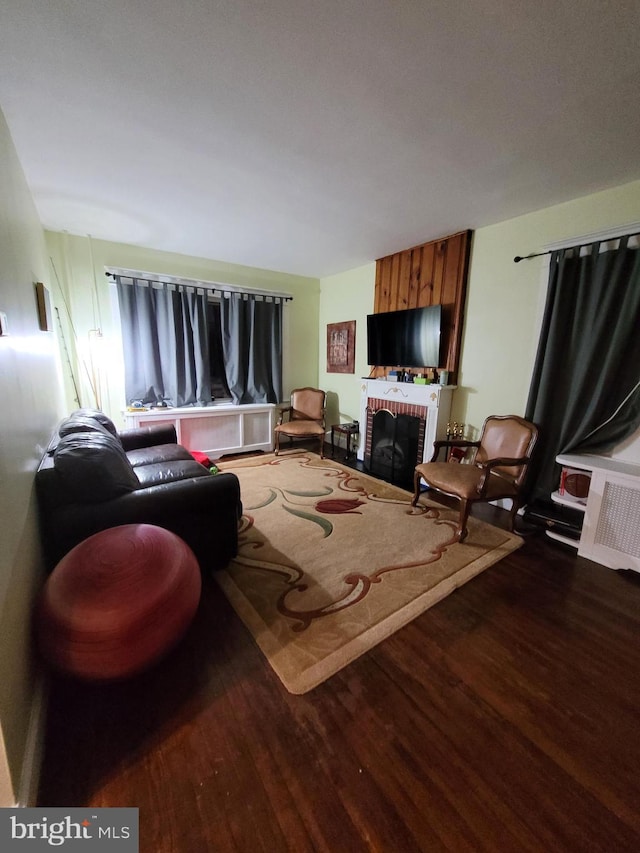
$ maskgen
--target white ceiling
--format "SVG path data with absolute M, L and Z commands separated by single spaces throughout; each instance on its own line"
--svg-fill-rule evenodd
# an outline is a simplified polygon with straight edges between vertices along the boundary
M 640 177 L 640 2 L 634 0 L 188 0 L 0 0 L 0 101 L 44 226 L 50 229 L 309 276 L 320 276 L 355 267 L 390 253 L 464 229 L 487 225 Z

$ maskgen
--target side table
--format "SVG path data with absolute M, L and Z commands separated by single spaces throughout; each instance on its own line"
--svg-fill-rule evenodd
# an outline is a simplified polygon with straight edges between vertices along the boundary
M 335 433 L 346 435 L 346 452 L 344 460 L 348 461 L 354 453 L 354 449 L 353 445 L 356 437 L 359 433 L 359 425 L 357 421 L 352 423 L 336 424 L 331 426 L 331 449 L 332 459 L 335 455 Z

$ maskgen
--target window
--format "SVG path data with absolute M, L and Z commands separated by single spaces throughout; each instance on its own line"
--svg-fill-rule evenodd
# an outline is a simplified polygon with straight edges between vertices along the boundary
M 163 400 L 171 406 L 208 405 L 214 400 L 231 400 L 237 404 L 280 402 L 282 389 L 282 320 L 284 303 L 292 298 L 287 294 L 242 289 L 230 286 L 120 269 L 106 274 L 113 276 L 116 285 L 122 333 L 125 374 L 125 394 L 127 402 L 134 400 L 152 403 Z
M 210 297 L 207 306 L 207 317 L 209 348 L 211 391 L 212 400 L 221 399 L 231 399 L 231 395 L 227 385 L 224 363 L 224 358 L 222 342 L 220 298 Z

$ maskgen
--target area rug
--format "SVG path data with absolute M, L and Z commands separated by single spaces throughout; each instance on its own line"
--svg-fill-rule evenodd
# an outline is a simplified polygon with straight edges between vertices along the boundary
M 299 695 L 312 689 L 457 588 L 523 544 L 521 537 L 471 518 L 465 543 L 454 542 L 457 512 L 422 498 L 414 509 L 408 492 L 308 452 L 291 451 L 276 457 L 272 454 L 219 464 L 220 469 L 234 472 L 240 481 L 244 512 L 241 522 L 238 557 L 214 576 L 288 691 Z

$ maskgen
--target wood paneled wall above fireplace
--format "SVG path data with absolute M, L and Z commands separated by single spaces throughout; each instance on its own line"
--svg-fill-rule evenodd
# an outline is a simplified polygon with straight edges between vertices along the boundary
M 375 313 L 441 304 L 443 308 L 442 355 L 444 363 L 438 366 L 450 372 L 450 383 L 456 383 L 459 363 L 472 232 L 468 230 L 447 237 L 423 244 L 377 260 L 374 309 Z M 391 365 L 377 368 L 374 375 L 386 375 L 388 369 L 403 365 Z

